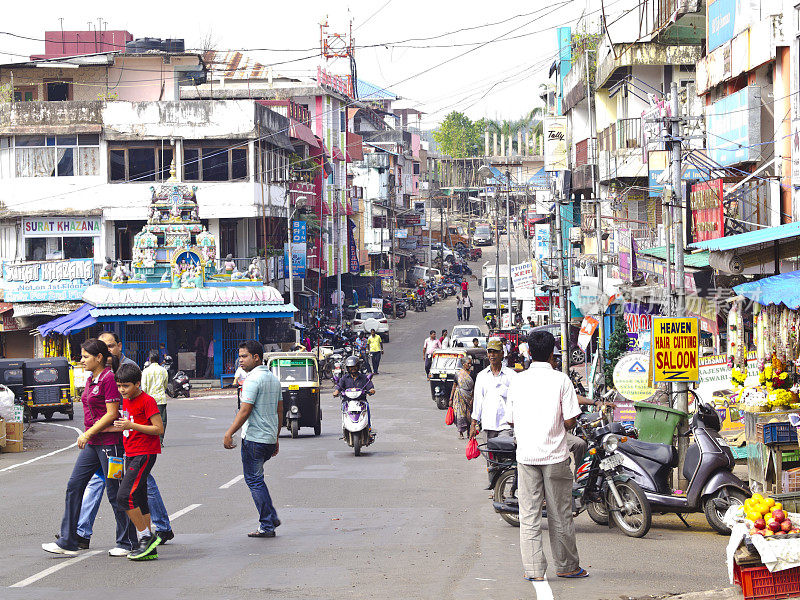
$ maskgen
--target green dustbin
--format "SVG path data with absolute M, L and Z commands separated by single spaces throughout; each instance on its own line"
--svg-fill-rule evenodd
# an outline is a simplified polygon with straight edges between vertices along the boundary
M 644 402 L 634 402 L 636 412 L 635 425 L 639 433 L 639 439 L 647 442 L 667 444 L 672 444 L 674 433 L 681 419 L 689 416 L 685 412 L 655 404 Z

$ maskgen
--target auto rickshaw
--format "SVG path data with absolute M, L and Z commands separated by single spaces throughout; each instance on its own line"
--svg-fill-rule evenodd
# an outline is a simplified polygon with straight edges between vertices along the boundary
M 22 359 L 0 359 L 0 384 L 4 385 L 14 394 L 15 404 L 24 406 L 23 422 L 30 422 L 30 409 L 25 401 L 24 386 L 23 380 L 24 362 Z
M 470 348 L 455 347 L 436 350 L 433 354 L 429 376 L 432 398 L 440 410 L 444 410 L 448 407 L 452 388 L 456 381 L 457 375 L 461 367 L 461 360 L 466 356 L 470 356 L 474 364 L 472 375 L 474 381 L 478 372 L 488 366 L 488 354 L 485 348 Z
M 320 385 L 317 360 L 314 354 L 307 352 L 283 352 L 267 354 L 265 364 L 280 379 L 285 414 L 283 425 L 290 430 L 292 438 L 297 438 L 300 427 L 312 427 L 316 436 L 321 434 L 322 414 L 320 400 Z
M 71 393 L 71 366 L 66 358 L 57 357 L 42 359 L 25 359 L 23 371 L 24 399 L 30 411 L 30 418 L 35 419 L 40 413 L 49 421 L 56 412 L 66 414 L 71 421 L 74 417 L 73 400 Z

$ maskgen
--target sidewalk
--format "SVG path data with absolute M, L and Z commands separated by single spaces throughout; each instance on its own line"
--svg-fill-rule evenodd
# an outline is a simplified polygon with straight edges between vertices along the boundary
M 728 587 L 720 589 L 676 595 L 658 596 L 649 596 L 634 598 L 630 598 L 629 600 L 723 600 L 742 600 L 743 596 L 740 587 Z

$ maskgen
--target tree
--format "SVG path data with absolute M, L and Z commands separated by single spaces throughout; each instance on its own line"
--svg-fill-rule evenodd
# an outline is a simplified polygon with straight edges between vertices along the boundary
M 440 153 L 455 158 L 463 158 L 477 155 L 482 146 L 483 131 L 478 132 L 475 124 L 463 113 L 454 111 L 447 115 L 441 125 L 433 133 L 433 137 L 438 146 Z

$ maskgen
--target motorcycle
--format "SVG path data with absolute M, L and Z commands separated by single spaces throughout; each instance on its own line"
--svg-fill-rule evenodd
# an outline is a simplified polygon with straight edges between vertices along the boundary
M 369 404 L 367 398 L 367 392 L 361 388 L 348 388 L 342 392 L 342 416 L 343 438 L 354 451 L 355 456 L 360 456 L 362 447 L 370 445 L 375 441 L 376 433 L 371 430 L 370 421 Z M 371 375 L 367 375 L 368 379 L 371 380 Z
M 168 374 L 168 382 L 165 390 L 167 395 L 172 398 L 177 398 L 183 396 L 189 399 L 190 395 L 191 385 L 189 377 L 182 370 L 178 370 L 174 365 L 172 357 L 168 355 L 164 357 L 164 366 L 167 370 Z
M 584 413 L 578 417 L 578 430 L 589 442 L 589 451 L 577 472 L 572 491 L 572 504 L 574 517 L 586 510 L 592 520 L 601 525 L 608 525 L 610 520 L 628 537 L 643 537 L 649 531 L 651 524 L 651 508 L 644 492 L 631 476 L 621 469 L 622 456 L 617 450 L 628 441 L 624 434 L 624 427 L 619 423 L 603 424 L 602 417 L 597 418 L 597 413 Z M 519 527 L 519 506 L 516 494 L 517 490 L 516 441 L 509 437 L 498 437 L 489 440 L 479 447 L 491 463 L 499 466 L 493 482 L 493 508 L 509 524 Z M 544 507 L 543 516 L 547 515 Z
M 729 535 L 731 530 L 722 520 L 729 507 L 743 503 L 750 494 L 748 486 L 732 473 L 735 462 L 729 446 L 718 433 L 721 427 L 719 415 L 714 408 L 700 401 L 695 395 L 697 410 L 690 421 L 690 429 L 695 441 L 688 448 L 683 468 L 683 477 L 689 481 L 685 495 L 671 492 L 669 478 L 673 468 L 678 466 L 678 453 L 671 444 L 650 443 L 633 439 L 619 447 L 619 454 L 622 458 L 622 467 L 641 487 L 654 510 L 663 513 L 675 513 L 688 526 L 681 513 L 703 512 L 712 528 L 722 535 Z

